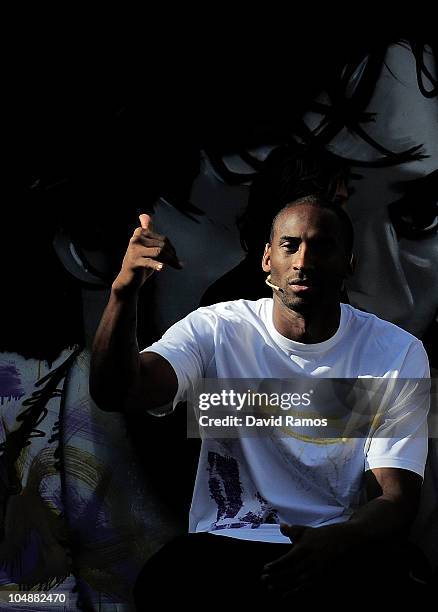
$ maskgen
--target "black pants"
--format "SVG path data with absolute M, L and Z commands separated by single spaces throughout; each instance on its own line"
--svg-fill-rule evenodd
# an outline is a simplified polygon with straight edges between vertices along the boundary
M 174 606 L 193 605 L 196 609 L 201 606 L 207 611 L 211 609 L 234 609 L 236 604 L 250 606 L 257 610 L 273 604 L 284 606 L 286 602 L 277 594 L 269 592 L 260 580 L 263 565 L 285 554 L 290 548 L 288 544 L 278 544 L 248 541 L 205 533 L 181 535 L 159 550 L 146 564 L 139 575 L 134 590 L 134 598 L 138 611 L 150 609 L 150 602 L 154 601 L 161 605 L 169 604 Z M 408 597 L 418 604 L 426 594 L 426 587 L 410 577 L 413 552 L 407 547 L 392 543 L 378 551 L 361 551 L 357 558 L 328 571 L 311 590 L 296 592 L 293 596 L 293 602 L 331 604 L 343 609 L 361 602 L 373 604 L 384 601 L 392 604 Z

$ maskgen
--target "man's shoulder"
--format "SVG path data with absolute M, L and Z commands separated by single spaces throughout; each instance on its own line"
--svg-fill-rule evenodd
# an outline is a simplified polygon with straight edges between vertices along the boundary
M 178 320 L 167 329 L 166 334 L 172 333 L 176 330 L 194 330 L 207 332 L 212 330 L 227 323 L 241 324 L 247 322 L 255 327 L 257 327 L 264 322 L 271 305 L 272 299 L 268 298 L 262 298 L 256 301 L 243 299 L 221 302 L 207 306 L 202 306 L 190 312 L 182 318 Z
M 344 304 L 343 307 L 349 312 L 352 329 L 357 332 L 361 331 L 366 334 L 382 343 L 394 346 L 395 344 L 402 345 L 422 344 L 418 338 L 406 330 L 400 327 L 394 323 L 381 318 L 373 313 L 361 310 L 350 305 Z
M 228 319 L 247 319 L 248 316 L 254 316 L 259 318 L 273 300 L 270 298 L 261 298 L 257 300 L 242 299 L 220 302 L 207 306 L 200 307 L 196 312 L 207 315 L 211 313 L 221 318 Z

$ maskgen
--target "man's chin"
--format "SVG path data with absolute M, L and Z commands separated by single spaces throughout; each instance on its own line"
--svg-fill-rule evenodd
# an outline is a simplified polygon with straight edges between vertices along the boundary
M 285 295 L 282 301 L 289 309 L 299 312 L 308 310 L 315 302 L 313 296 L 305 296 L 289 295 Z

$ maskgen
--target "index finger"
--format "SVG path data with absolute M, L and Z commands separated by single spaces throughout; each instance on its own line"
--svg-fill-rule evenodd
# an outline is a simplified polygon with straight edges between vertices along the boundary
M 153 230 L 152 223 L 152 215 L 146 214 L 147 213 L 143 213 L 139 215 L 139 219 L 142 229 L 148 230 Z

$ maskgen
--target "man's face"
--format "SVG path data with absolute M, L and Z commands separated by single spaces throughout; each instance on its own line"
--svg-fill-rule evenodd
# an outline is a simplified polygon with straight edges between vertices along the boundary
M 276 222 L 271 245 L 266 246 L 262 263 L 263 271 L 271 273 L 271 282 L 283 290 L 274 292 L 288 308 L 297 311 L 304 311 L 315 306 L 339 301 L 341 288 L 349 269 L 348 259 L 340 221 L 332 212 L 309 204 L 299 204 L 283 212 Z

